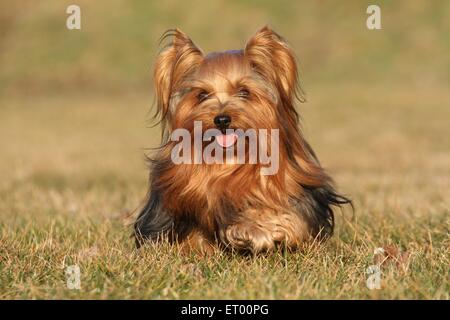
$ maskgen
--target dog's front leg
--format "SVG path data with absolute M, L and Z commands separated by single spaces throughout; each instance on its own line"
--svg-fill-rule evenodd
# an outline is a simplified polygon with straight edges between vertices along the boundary
M 196 229 L 190 231 L 184 238 L 184 239 L 179 242 L 181 250 L 181 252 L 185 254 L 189 254 L 193 252 L 202 254 L 207 255 L 213 254 L 215 252 L 215 248 L 209 239 L 207 239 L 201 231 Z
M 226 246 L 239 251 L 248 251 L 255 253 L 274 250 L 279 245 L 284 245 L 292 250 L 309 237 L 306 224 L 301 221 L 298 216 L 289 212 L 281 213 L 270 210 L 258 210 L 252 209 L 241 213 L 238 221 L 221 229 L 219 232 L 220 239 Z

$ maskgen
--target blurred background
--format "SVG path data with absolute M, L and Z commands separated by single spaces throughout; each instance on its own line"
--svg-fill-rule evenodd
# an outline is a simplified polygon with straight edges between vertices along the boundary
M 265 0 L 217 1 L 128 1 L 112 0 L 107 4 L 83 0 L 75 1 L 2 1 L 0 9 L 1 91 L 31 94 L 50 94 L 58 92 L 99 93 L 147 92 L 150 88 L 149 77 L 151 64 L 156 53 L 159 37 L 167 28 L 179 27 L 187 33 L 207 52 L 243 47 L 247 38 L 267 23 L 289 40 L 301 60 L 301 69 L 307 87 L 317 84 L 357 83 L 368 87 L 380 83 L 409 86 L 429 86 L 449 81 L 450 66 L 448 33 L 450 5 L 442 1 L 375 1 L 381 7 L 383 31 L 371 31 L 366 28 L 366 9 L 373 1 L 349 1 L 344 4 L 337 1 L 269 1 Z M 66 30 L 66 7 L 73 3 L 79 4 L 82 12 L 82 30 Z
M 153 97 L 151 77 L 153 62 L 158 51 L 159 37 L 169 28 L 180 27 L 206 52 L 242 48 L 247 40 L 257 29 L 268 24 L 289 41 L 298 57 L 302 83 L 308 102 L 299 106 L 305 133 L 324 164 L 336 178 L 340 189 L 354 197 L 363 207 L 368 200 L 379 206 L 378 194 L 397 202 L 399 196 L 411 200 L 411 210 L 417 210 L 416 199 L 432 197 L 422 189 L 429 185 L 430 192 L 449 187 L 450 137 L 449 123 L 450 45 L 450 1 L 277 1 L 254 0 L 226 1 L 161 1 L 115 0 L 106 2 L 82 0 L 72 1 L 23 1 L 0 1 L 0 173 L 3 211 L 21 212 L 19 198 L 39 195 L 42 199 L 35 206 L 50 205 L 55 193 L 77 207 L 86 202 L 83 196 L 92 192 L 94 211 L 104 212 L 98 199 L 102 193 L 109 204 L 104 211 L 131 209 L 145 196 L 147 176 L 143 153 L 159 142 L 159 127 L 149 128 Z M 367 6 L 376 2 L 381 8 L 382 30 L 366 29 Z M 81 30 L 68 30 L 66 8 L 74 3 L 81 7 Z M 62 200 L 58 210 L 66 211 L 69 206 Z M 448 194 L 438 193 L 435 197 L 448 200 Z

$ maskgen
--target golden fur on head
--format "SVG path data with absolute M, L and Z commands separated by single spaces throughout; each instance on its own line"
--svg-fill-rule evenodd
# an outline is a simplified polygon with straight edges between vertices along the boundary
M 145 239 L 159 239 L 163 234 L 191 249 L 208 250 L 213 247 L 224 247 L 239 250 L 257 252 L 274 249 L 279 243 L 295 249 L 303 242 L 332 235 L 334 224 L 332 206 L 338 206 L 350 201 L 336 193 L 331 180 L 321 167 L 312 150 L 300 132 L 298 115 L 294 105 L 296 99 L 303 100 L 298 87 L 297 65 L 292 51 L 283 38 L 265 26 L 249 40 L 244 49 L 205 55 L 186 34 L 177 29 L 167 32 L 165 36 L 173 39 L 158 56 L 155 67 L 154 77 L 157 100 L 157 113 L 162 123 L 164 132 L 162 145 L 152 162 L 150 178 L 150 189 L 147 201 L 135 223 L 135 236 L 139 247 Z M 279 129 L 279 170 L 275 175 L 260 175 L 261 164 L 174 164 L 170 155 L 175 143 L 168 138 L 173 130 L 181 128 L 194 132 L 194 121 L 202 121 L 203 131 L 216 127 L 214 120 L 218 114 L 226 114 L 232 118 L 230 129 Z

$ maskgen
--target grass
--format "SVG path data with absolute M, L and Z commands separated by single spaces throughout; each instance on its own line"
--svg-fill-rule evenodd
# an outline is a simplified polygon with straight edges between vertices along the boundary
M 425 112 L 420 101 L 410 104 L 400 90 L 385 96 L 383 104 L 361 88 L 333 88 L 303 106 L 304 127 L 323 162 L 336 179 L 340 189 L 353 197 L 356 207 L 354 217 L 349 210 L 337 214 L 336 236 L 323 246 L 311 246 L 300 252 L 292 254 L 279 253 L 251 258 L 222 254 L 207 258 L 180 255 L 176 248 L 151 245 L 140 251 L 134 249 L 126 215 L 140 204 L 145 194 L 147 174 L 143 159 L 144 147 L 157 143 L 160 131 L 144 127 L 149 96 L 97 97 L 10 98 L 0 104 L 0 134 L 3 138 L 0 171 L 2 178 L 0 185 L 0 298 L 182 298 L 268 298 L 272 299 L 345 298 L 394 298 L 449 299 L 449 178 L 448 164 L 450 160 L 448 139 L 440 138 L 450 134 L 446 121 L 450 115 L 447 102 L 431 101 L 424 96 L 432 112 Z M 366 268 L 372 264 L 374 248 L 393 245 L 408 253 L 410 257 L 399 266 L 393 264 L 383 268 L 381 290 L 369 290 L 366 286 Z M 79 264 L 81 271 L 81 290 L 70 290 L 66 287 L 65 266 Z M 365 112 L 347 104 L 349 99 L 366 105 Z M 429 95 L 443 96 L 443 89 L 433 88 Z
M 448 3 L 419 2 L 403 4 L 381 1 L 383 31 L 370 32 L 364 28 L 366 5 L 355 2 L 338 6 L 334 1 L 300 3 L 291 1 L 275 6 L 268 1 L 223 1 L 189 4 L 114 0 L 107 8 L 89 1 L 81 1 L 84 31 L 75 33 L 64 30 L 66 2 L 0 4 L 0 299 L 51 299 L 55 298 L 106 299 L 208 299 L 212 298 L 257 299 L 450 299 L 450 251 L 450 147 L 449 42 L 448 37 L 449 21 L 442 12 L 448 12 Z M 144 199 L 147 186 L 147 170 L 144 160 L 145 148 L 157 145 L 160 135 L 159 128 L 149 128 L 147 121 L 152 99 L 148 66 L 156 50 L 157 39 L 164 30 L 176 25 L 187 31 L 206 50 L 241 47 L 251 32 L 268 22 L 289 39 L 301 60 L 301 69 L 308 102 L 300 107 L 305 134 L 324 165 L 335 179 L 339 189 L 354 200 L 355 211 L 336 212 L 337 224 L 335 236 L 323 246 L 312 245 L 299 252 L 250 257 L 220 254 L 207 258 L 180 255 L 176 247 L 149 245 L 139 252 L 133 247 L 129 216 Z M 382 265 L 381 290 L 368 290 L 366 269 L 374 263 L 374 249 L 379 247 L 395 248 L 402 253 L 400 261 Z M 66 285 L 65 268 L 76 264 L 81 268 L 81 290 L 69 290 Z

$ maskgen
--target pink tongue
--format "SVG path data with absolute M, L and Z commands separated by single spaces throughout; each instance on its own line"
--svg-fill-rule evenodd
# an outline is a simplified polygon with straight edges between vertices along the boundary
M 227 148 L 233 145 L 234 145 L 237 140 L 237 135 L 233 133 L 224 135 L 226 134 L 217 135 L 215 138 L 218 144 L 224 148 Z

